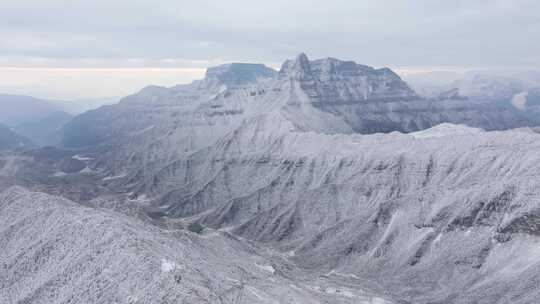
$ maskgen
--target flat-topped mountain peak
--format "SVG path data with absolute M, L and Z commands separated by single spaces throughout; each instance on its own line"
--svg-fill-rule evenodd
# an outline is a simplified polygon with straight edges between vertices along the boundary
M 248 63 L 230 63 L 208 68 L 205 76 L 205 80 L 210 81 L 216 81 L 229 86 L 238 86 L 256 83 L 260 79 L 274 78 L 277 73 L 276 71 L 262 64 Z

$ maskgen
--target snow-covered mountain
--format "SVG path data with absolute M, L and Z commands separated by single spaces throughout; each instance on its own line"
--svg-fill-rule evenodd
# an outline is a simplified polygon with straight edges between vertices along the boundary
M 149 87 L 115 104 L 84 113 L 65 125 L 63 145 L 77 151 L 64 154 L 51 150 L 43 156 L 50 165 L 37 166 L 48 178 L 28 179 L 39 151 L 11 158 L 0 169 L 0 175 L 9 171 L 35 189 L 62 194 L 62 189 L 84 192 L 80 180 L 94 187 L 83 201 L 86 205 L 115 210 L 125 215 L 113 215 L 120 228 L 99 227 L 90 234 L 122 230 L 125 222 L 131 233 L 118 232 L 119 237 L 145 235 L 144 242 L 155 248 L 133 257 L 109 243 L 103 250 L 124 259 L 141 261 L 127 270 L 137 273 L 139 266 L 158 265 L 163 252 L 172 255 L 201 242 L 191 253 L 200 252 L 201 261 L 191 257 L 186 259 L 186 269 L 204 262 L 197 275 L 211 276 L 205 269 L 212 264 L 218 277 L 188 285 L 201 296 L 220 289 L 231 269 L 242 268 L 250 277 L 252 268 L 244 264 L 251 258 L 269 258 L 262 252 L 271 252 L 277 262 L 271 266 L 281 276 L 266 278 L 244 290 L 249 302 L 287 301 L 276 294 L 302 293 L 288 302 L 338 302 L 329 296 L 360 304 L 353 291 L 365 286 L 380 295 L 372 304 L 385 298 L 396 303 L 534 303 L 540 295 L 537 279 L 540 272 L 539 165 L 540 134 L 533 128 L 538 122 L 517 106 L 477 94 L 464 95 L 459 88 L 428 98 L 419 96 L 394 72 L 330 58 L 311 61 L 303 54 L 284 63 L 279 72 L 255 64 L 232 64 L 210 69 L 203 80 L 170 88 Z M 165 241 L 150 223 L 160 227 L 199 227 L 220 235 L 217 239 L 189 235 L 189 240 Z M 83 208 L 100 218 L 112 214 Z M 136 281 L 155 282 L 153 271 L 148 279 L 136 277 Z M 168 295 L 177 291 L 167 283 L 163 283 Z M 132 222 L 134 217 L 146 219 L 144 225 Z M 306 299 L 305 287 L 317 295 Z M 63 252 L 71 256 L 72 247 L 66 246 Z M 46 180 L 46 188 L 33 180 Z M 20 243 L 13 252 L 25 251 Z M 129 240 L 125 248 L 137 247 Z M 271 269 L 261 259 L 262 269 Z M 102 267 L 97 259 L 92 267 Z M 184 257 L 173 255 L 167 261 Z M 112 269 L 114 279 L 119 269 Z M 80 238 L 95 240 L 90 235 Z M 57 286 L 70 285 L 61 281 Z M 161 298 L 147 298 L 151 302 Z
M 220 141 L 216 145 L 173 163 L 159 171 L 140 191 L 146 195 L 147 212 L 153 216 L 188 218 L 205 226 L 229 230 L 242 237 L 261 242 L 290 254 L 297 265 L 323 273 L 331 272 L 371 279 L 391 290 L 395 298 L 417 303 L 447 302 L 452 303 L 534 303 L 540 290 L 532 285 L 540 270 L 537 248 L 539 244 L 538 190 L 540 135 L 528 129 L 502 132 L 485 132 L 463 126 L 441 125 L 426 131 L 410 134 L 342 135 L 290 132 L 277 136 L 257 134 L 255 130 L 267 128 L 274 120 L 255 121 Z
M 179 225 L 167 228 L 160 228 L 137 219 L 112 212 L 85 207 L 62 198 L 27 191 L 17 186 L 0 193 L 0 261 L 2 269 L 0 273 L 0 303 L 7 303 L 232 303 L 238 304 L 257 303 L 350 303 L 383 304 L 391 302 L 366 290 L 359 280 L 351 280 L 345 285 L 339 285 L 330 278 L 317 278 L 296 268 L 280 255 L 246 243 L 227 233 L 211 231 L 198 235 Z
M 50 115 L 60 111 L 66 112 L 72 115 L 77 115 L 89 110 L 98 108 L 103 105 L 107 105 L 117 103 L 120 98 L 112 97 L 108 97 L 87 99 L 63 100 L 55 100 L 39 98 L 24 95 L 0 94 L 0 107 L 2 110 L 0 113 L 0 122 L 13 127 L 23 123 L 28 123 L 43 119 Z
M 485 71 L 477 72 L 473 71 L 446 83 L 438 82 L 438 85 L 429 85 L 427 80 L 422 81 L 420 77 L 408 77 L 415 83 L 415 87 L 421 92 L 423 96 L 439 98 L 442 96 L 454 95 L 469 99 L 472 102 L 486 102 L 503 107 L 510 107 L 522 112 L 530 120 L 536 125 L 540 116 L 540 111 L 535 101 L 540 89 L 540 73 L 532 71 L 528 72 L 514 73 L 493 72 Z M 430 79 L 432 75 L 425 75 L 425 78 Z
M 510 100 L 515 94 L 525 89 L 524 85 L 517 79 L 508 77 L 493 75 L 486 73 L 469 73 L 463 78 L 456 81 L 449 85 L 450 87 L 454 87 L 459 89 L 461 95 L 476 98 L 480 98 L 504 101 Z
M 113 203 L 120 211 L 132 205 L 152 218 L 173 222 L 178 219 L 185 227 L 194 222 L 208 229 L 219 229 L 280 252 L 287 262 L 307 272 L 337 280 L 364 280 L 377 283 L 389 297 L 407 303 L 533 303 L 540 291 L 534 283 L 540 269 L 538 254 L 538 188 L 540 135 L 531 129 L 487 132 L 464 126 L 444 124 L 420 132 L 364 135 L 324 134 L 294 131 L 294 125 L 280 126 L 281 133 L 255 134 L 274 125 L 274 119 L 253 121 L 209 147 L 166 166 L 124 199 Z M 95 176 L 116 189 L 129 185 L 136 174 L 105 177 L 96 171 Z
M 295 131 L 306 132 L 310 131 L 327 134 L 373 133 L 395 131 L 410 132 L 425 129 L 443 122 L 460 123 L 489 130 L 506 129 L 537 124 L 536 119 L 509 104 L 502 104 L 488 100 L 478 100 L 456 95 L 441 95 L 436 98 L 421 98 L 392 71 L 386 68 L 377 69 L 347 61 L 330 58 L 311 61 L 302 53 L 296 59 L 285 62 L 277 75 L 272 70 L 261 65 L 247 64 L 232 64 L 209 69 L 205 79 L 186 85 L 181 85 L 170 88 L 148 87 L 136 94 L 124 98 L 120 103 L 84 113 L 65 126 L 63 145 L 70 148 L 81 148 L 91 146 L 107 146 L 107 152 L 103 159 L 114 170 L 121 170 L 128 164 L 139 166 L 140 162 L 171 161 L 182 155 L 188 154 L 215 143 L 219 138 L 241 126 L 248 120 L 263 116 L 276 117 L 294 125 Z
M 17 133 L 29 139 L 38 146 L 58 145 L 64 135 L 61 131 L 63 125 L 73 118 L 73 116 L 98 107 L 105 104 L 112 104 L 119 100 L 115 98 L 103 98 L 67 101 L 42 99 L 29 96 L 22 95 L 0 94 L 0 123 L 12 129 Z

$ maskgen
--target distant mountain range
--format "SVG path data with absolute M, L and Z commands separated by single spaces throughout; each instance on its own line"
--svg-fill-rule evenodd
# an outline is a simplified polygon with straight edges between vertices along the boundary
M 15 132 L 10 128 L 4 125 L 0 124 L 0 151 L 15 150 L 27 150 L 36 147 L 36 144 L 29 139 Z
M 0 94 L 0 105 L 1 109 L 0 114 L 0 122 L 13 127 L 25 122 L 40 120 L 53 113 L 61 110 L 60 107 L 53 102 L 48 100 L 44 100 L 28 96 L 16 95 Z
M 18 125 L 14 128 L 14 131 L 30 139 L 39 146 L 55 146 L 60 143 L 62 134 L 61 130 L 64 125 L 71 120 L 74 116 L 68 113 L 61 111 L 57 111 L 51 113 L 43 118 L 25 122 Z
M 91 109 L 97 108 L 102 105 L 109 104 L 116 102 L 117 98 L 104 98 L 69 101 L 63 101 L 39 99 L 29 96 L 0 94 L 0 122 L 12 128 L 12 130 L 26 137 L 39 146 L 52 145 L 57 145 L 60 141 L 62 136 L 60 131 L 62 126 L 74 117 L 73 115 L 79 114 Z
M 440 71 L 438 72 L 432 72 L 409 74 L 402 77 L 419 93 L 424 96 L 433 96 L 441 92 L 456 88 L 459 89 L 461 95 L 478 98 L 505 99 L 511 99 L 514 95 L 525 91 L 534 90 L 540 88 L 540 72 L 531 71 L 527 72 L 519 72 L 483 71 L 471 71 L 466 73 L 462 73 L 447 71 Z

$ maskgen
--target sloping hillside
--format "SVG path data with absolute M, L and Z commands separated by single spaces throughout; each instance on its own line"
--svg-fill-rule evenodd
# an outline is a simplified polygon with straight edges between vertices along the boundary
M 282 257 L 249 245 L 227 234 L 210 231 L 201 235 L 182 229 L 180 224 L 176 228 L 162 229 L 137 219 L 111 212 L 84 207 L 62 198 L 27 191 L 14 186 L 0 194 L 0 264 L 3 269 L 0 273 L 0 303 L 211 303 L 352 303 L 379 304 L 390 303 L 366 291 L 354 281 L 345 286 L 336 285 L 332 280 L 307 276 L 298 271 Z

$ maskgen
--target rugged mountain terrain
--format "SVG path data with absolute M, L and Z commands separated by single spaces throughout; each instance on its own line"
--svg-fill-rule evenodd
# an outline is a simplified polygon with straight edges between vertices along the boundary
M 60 100 L 45 99 L 24 95 L 0 94 L 0 104 L 4 110 L 0 115 L 0 121 L 7 123 L 5 124 L 15 125 L 29 121 L 42 118 L 55 112 L 62 111 L 69 113 L 72 115 L 80 114 L 86 111 L 97 108 L 101 106 L 117 103 L 120 98 L 114 97 L 107 97 L 86 99 Z
M 153 181 L 157 186 L 167 184 L 169 188 L 153 187 L 154 193 L 168 193 L 147 210 L 153 215 L 185 217 L 211 227 L 231 229 L 236 235 L 266 243 L 292 255 L 292 259 L 304 267 L 325 272 L 335 271 L 376 281 L 393 291 L 396 298 L 416 303 L 532 303 L 539 296 L 535 278 L 540 270 L 538 254 L 538 177 L 539 172 L 537 152 L 540 142 L 539 135 L 531 131 L 486 132 L 450 125 L 442 125 L 429 130 L 408 135 L 396 134 L 388 135 L 352 136 L 290 133 L 275 139 L 272 146 L 266 143 L 267 138 L 252 136 L 256 126 L 247 127 L 211 149 L 175 163 L 162 170 Z M 244 150 L 236 148 L 250 146 Z
M 83 100 L 76 100 L 68 101 L 43 99 L 22 95 L 0 94 L 0 123 L 12 128 L 18 133 L 27 137 L 40 146 L 51 145 L 57 145 L 62 138 L 61 127 L 75 115 L 80 114 L 88 110 L 97 108 L 102 105 L 113 104 L 119 100 L 116 98 L 103 98 Z
M 128 136 L 126 129 L 132 130 L 142 126 L 153 126 L 157 123 L 171 123 L 180 119 L 180 113 L 193 113 L 197 116 L 206 115 L 205 120 L 199 117 L 196 121 L 182 122 L 182 125 L 200 125 L 211 119 L 210 126 L 218 119 L 211 116 L 228 116 L 231 121 L 237 116 L 244 117 L 264 112 L 250 109 L 251 104 L 257 104 L 262 110 L 265 106 L 283 110 L 298 118 L 295 122 L 303 130 L 314 130 L 329 133 L 369 133 L 399 131 L 409 132 L 424 129 L 442 122 L 462 123 L 486 129 L 504 129 L 538 123 L 527 118 L 525 113 L 510 104 L 498 103 L 503 97 L 509 99 L 516 93 L 504 83 L 491 83 L 489 88 L 482 80 L 460 82 L 454 86 L 461 88 L 458 94 L 443 94 L 427 99 L 419 96 L 391 70 L 386 68 L 376 69 L 349 61 L 343 61 L 331 58 L 310 61 L 303 53 L 295 59 L 285 62 L 277 75 L 271 70 L 261 65 L 247 64 L 233 64 L 209 69 L 204 80 L 171 88 L 149 87 L 139 93 L 123 99 L 120 105 L 111 106 L 79 116 L 75 122 L 66 128 L 65 146 L 78 147 L 89 142 L 78 143 L 74 137 L 80 132 L 93 139 L 92 144 L 105 142 L 116 135 Z M 146 115 L 143 122 L 137 114 L 145 107 L 152 111 L 152 116 Z M 97 122 L 108 124 L 116 123 L 100 129 L 92 128 L 92 123 Z M 124 118 L 119 122 L 112 118 L 120 115 Z M 512 91 L 501 97 L 501 90 Z M 178 116 L 167 117 L 165 113 Z M 490 97 L 486 92 L 492 92 Z
M 477 99 L 450 92 L 431 98 L 420 97 L 392 71 L 386 68 L 378 69 L 332 58 L 311 61 L 303 53 L 295 59 L 285 62 L 277 75 L 263 65 L 235 64 L 210 69 L 203 80 L 170 88 L 149 87 L 136 94 L 126 97 L 118 105 L 106 106 L 79 116 L 64 127 L 63 145 L 68 148 L 105 147 L 106 153 L 102 153 L 101 164 L 113 171 L 132 171 L 128 167 L 147 167 L 156 162 L 168 162 L 213 144 L 224 135 L 233 131 L 249 120 L 259 117 L 278 117 L 293 124 L 296 131 L 305 132 L 310 131 L 327 134 L 373 133 L 395 131 L 410 132 L 425 129 L 443 122 L 459 123 L 488 130 L 497 130 L 538 124 L 536 117 L 528 114 L 510 103 L 502 103 L 489 99 Z
M 393 72 L 330 58 L 311 61 L 303 54 L 284 63 L 279 72 L 255 64 L 232 64 L 209 69 L 204 80 L 171 88 L 149 87 L 122 100 L 119 104 L 102 107 L 78 116 L 64 126 L 63 146 L 77 151 L 41 150 L 5 159 L 0 175 L 11 174 L 32 189 L 68 196 L 93 207 L 111 209 L 130 217 L 144 218 L 147 227 L 195 227 L 216 233 L 221 241 L 214 240 L 225 253 L 232 255 L 228 265 L 239 263 L 233 256 L 265 256 L 267 250 L 280 261 L 273 269 L 292 267 L 297 271 L 267 281 L 268 295 L 248 300 L 263 303 L 265 298 L 287 303 L 272 292 L 284 288 L 305 290 L 290 281 L 314 284 L 355 284 L 341 296 L 365 285 L 397 303 L 534 303 L 540 295 L 538 276 L 540 272 L 539 166 L 540 135 L 530 126 L 537 126 L 536 116 L 526 113 L 519 103 L 473 93 L 478 91 L 450 90 L 429 98 L 419 96 Z M 221 257 L 207 256 L 208 247 L 196 249 L 210 265 L 221 264 Z M 169 243 L 185 244 L 183 240 L 157 242 L 155 253 L 169 252 Z M 33 168 L 38 168 L 47 178 L 28 178 Z M 201 294 L 221 289 L 212 285 Z M 161 240 L 160 231 L 148 238 Z M 216 268 L 216 274 L 229 273 L 226 269 Z M 141 228 L 139 233 L 155 228 Z
M 349 303 L 382 304 L 390 302 L 367 291 L 351 278 L 344 286 L 338 285 L 330 278 L 315 278 L 299 270 L 277 253 L 272 253 L 237 239 L 230 234 L 210 231 L 201 235 L 183 229 L 181 225 L 167 228 L 159 228 L 142 220 L 108 211 L 84 207 L 62 198 L 27 191 L 14 186 L 0 194 L 0 284 L 0 302 L 5 303 L 244 303 Z
M 159 171 L 150 185 L 141 185 L 139 191 L 125 198 L 94 199 L 89 205 L 113 208 L 126 214 L 126 209 L 139 210 L 135 215 L 149 217 L 158 225 L 187 227 L 193 222 L 210 230 L 227 231 L 244 243 L 246 239 L 276 251 L 281 260 L 310 274 L 310 280 L 326 278 L 343 287 L 344 282 L 375 282 L 379 292 L 401 303 L 534 303 L 539 295 L 537 278 L 540 271 L 539 247 L 538 188 L 540 135 L 530 129 L 488 132 L 463 126 L 445 124 L 412 134 L 330 135 L 294 131 L 254 136 L 255 130 L 266 129 L 260 120 L 222 139 L 211 148 L 204 149 Z M 105 177 L 94 171 L 94 177 L 116 188 L 130 181 L 130 175 Z M 296 282 L 304 276 L 295 272 L 288 277 Z

